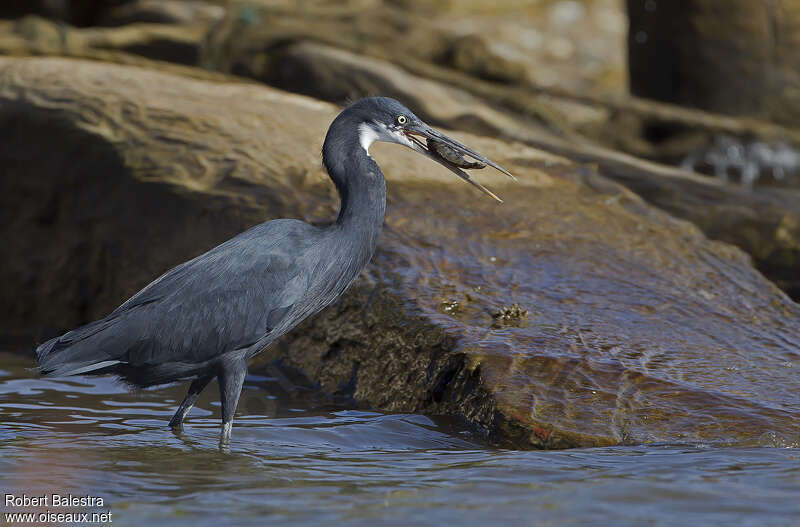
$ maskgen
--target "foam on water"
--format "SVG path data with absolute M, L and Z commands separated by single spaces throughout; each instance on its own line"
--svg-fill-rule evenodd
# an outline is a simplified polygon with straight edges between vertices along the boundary
M 709 173 L 726 182 L 732 180 L 740 182 L 742 186 L 751 187 L 757 183 L 773 182 L 790 183 L 797 181 L 800 171 L 800 151 L 786 142 L 777 142 L 770 144 L 759 141 L 745 142 L 734 137 L 722 134 L 716 137 L 711 146 L 686 157 L 680 165 L 684 169 Z

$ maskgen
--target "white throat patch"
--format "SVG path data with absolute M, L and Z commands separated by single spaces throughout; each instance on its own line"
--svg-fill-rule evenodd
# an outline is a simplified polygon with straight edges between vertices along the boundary
M 358 128 L 359 132 L 359 142 L 365 151 L 369 156 L 369 147 L 376 141 L 381 141 L 400 144 L 408 147 L 413 148 L 411 143 L 402 132 L 390 130 L 382 123 L 378 122 L 377 125 L 379 129 L 377 130 L 369 124 L 365 123 L 361 123 Z
M 359 126 L 359 141 L 362 147 L 369 156 L 369 148 L 379 137 L 378 133 L 371 126 L 366 123 L 361 123 Z

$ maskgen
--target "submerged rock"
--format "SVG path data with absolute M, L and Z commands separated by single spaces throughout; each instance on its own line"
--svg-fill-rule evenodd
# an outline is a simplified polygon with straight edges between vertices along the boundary
M 528 310 L 515 303 L 500 310 L 493 315 L 494 321 L 494 327 L 501 327 L 510 325 L 519 326 L 527 320 L 529 312 Z
M 500 207 L 427 160 L 395 145 L 376 144 L 372 151 L 387 177 L 390 198 L 382 242 L 372 263 L 341 301 L 303 324 L 258 359 L 302 372 L 328 392 L 380 409 L 458 415 L 499 444 L 549 448 L 657 441 L 747 444 L 797 444 L 800 438 L 797 366 L 800 362 L 800 308 L 758 273 L 739 249 L 709 240 L 689 223 L 674 219 L 589 169 L 529 147 L 461 134 L 453 135 L 509 168 L 521 181 L 515 185 L 485 171 L 477 174 L 507 201 Z M 2 231 L 7 256 L 0 263 L 4 331 L 62 329 L 103 315 L 164 270 L 267 218 L 296 217 L 320 223 L 335 217 L 335 193 L 322 168 L 319 153 L 326 128 L 338 110 L 330 104 L 254 85 L 201 81 L 135 68 L 63 59 L 0 59 L 0 146 Z M 515 303 L 528 310 L 526 323 L 497 326 L 495 315 Z

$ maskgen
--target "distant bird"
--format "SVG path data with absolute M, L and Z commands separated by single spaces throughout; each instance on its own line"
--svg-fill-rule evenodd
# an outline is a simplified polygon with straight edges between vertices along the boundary
M 233 419 L 247 371 L 248 360 L 305 319 L 338 299 L 372 258 L 384 220 L 386 191 L 383 173 L 368 152 L 373 141 L 396 142 L 432 158 L 494 198 L 500 200 L 458 168 L 490 165 L 513 178 L 509 172 L 480 154 L 430 128 L 396 100 L 377 96 L 359 100 L 342 111 L 330 125 L 322 150 L 324 164 L 339 193 L 342 203 L 336 222 L 322 229 L 294 219 L 278 219 L 257 225 L 205 253 L 166 272 L 105 317 L 41 344 L 35 352 L 43 375 L 114 374 L 137 388 L 192 380 L 188 393 L 168 425 L 179 429 L 203 389 L 216 376 L 220 387 L 222 412 L 221 445 L 229 442 Z M 461 155 L 469 156 L 480 163 L 468 163 Z

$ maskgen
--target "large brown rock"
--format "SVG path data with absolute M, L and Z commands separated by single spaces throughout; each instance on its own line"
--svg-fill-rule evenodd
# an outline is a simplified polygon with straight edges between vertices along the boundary
M 719 442 L 741 444 L 796 444 L 800 439 L 797 365 L 800 358 L 800 308 L 754 270 L 739 249 L 706 239 L 694 226 L 664 214 L 591 170 L 522 145 L 454 134 L 511 169 L 522 181 L 513 187 L 494 173 L 477 174 L 508 201 L 499 207 L 425 159 L 394 145 L 377 145 L 372 152 L 387 175 L 390 196 L 384 234 L 374 261 L 341 301 L 297 329 L 261 357 L 301 371 L 328 391 L 382 409 L 458 415 L 498 442 L 523 446 L 558 447 L 653 441 Z M 3 171 L 0 206 L 6 255 L 0 264 L 2 319 L 7 329 L 65 328 L 102 315 L 162 271 L 262 219 L 287 216 L 322 222 L 335 217 L 335 193 L 320 164 L 319 152 L 325 129 L 338 110 L 332 105 L 254 85 L 205 82 L 129 67 L 61 59 L 0 59 L 0 165 Z

